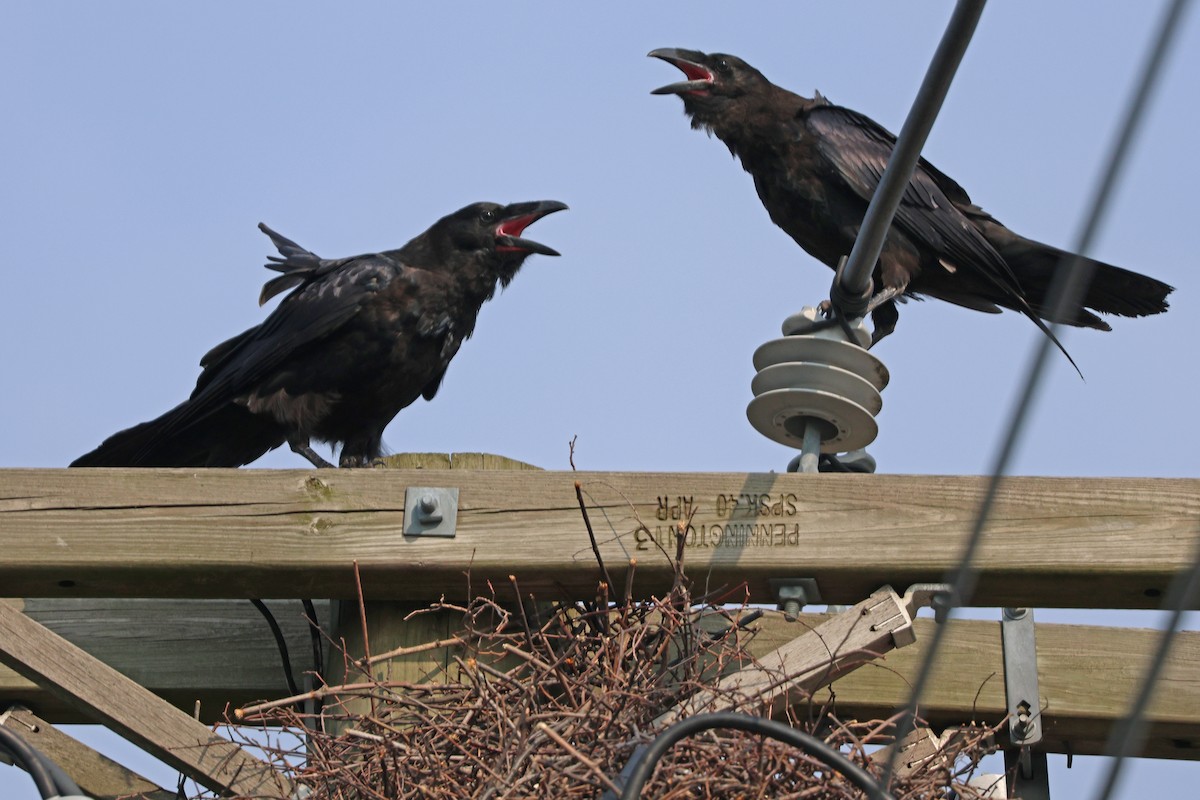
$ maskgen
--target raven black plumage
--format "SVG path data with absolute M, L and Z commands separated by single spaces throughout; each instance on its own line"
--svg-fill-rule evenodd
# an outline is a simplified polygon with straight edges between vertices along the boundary
M 201 360 L 202 371 L 190 398 L 156 419 L 116 433 L 70 466 L 241 466 L 286 442 L 316 466 L 331 466 L 311 450 L 312 439 L 341 444 L 340 466 L 365 466 L 382 453 L 382 431 L 396 414 L 421 396 L 432 400 L 453 357 L 474 329 L 479 310 L 500 286 L 507 286 L 530 253 L 558 255 L 554 250 L 521 236 L 525 228 L 543 216 L 567 208 L 556 200 L 511 204 L 475 203 L 443 218 L 400 249 L 326 261 L 262 225 L 282 255 L 266 266 L 283 273 L 265 284 L 259 303 L 294 288 L 264 322 L 214 347 Z
M 648 54 L 680 68 L 688 79 L 656 89 L 653 93 L 679 95 L 692 126 L 717 136 L 752 176 L 759 196 L 772 220 L 810 254 L 832 268 L 851 250 L 868 205 L 890 157 L 896 137 L 861 113 L 832 104 L 818 93 L 809 99 L 772 84 L 757 70 L 736 56 L 664 47 Z M 975 310 L 999 314 L 1001 306 L 1025 314 L 1058 344 L 1043 320 L 1103 330 L 1111 327 L 1091 311 L 1133 317 L 1164 312 L 1172 287 L 1152 278 L 1087 258 L 1094 275 L 1080 305 L 1056 316 L 1048 296 L 1055 266 L 1069 253 L 1015 234 L 977 206 L 957 183 L 921 158 L 906 189 L 873 274 L 875 294 L 871 301 L 875 343 L 894 330 L 898 316 L 894 303 L 905 296 L 927 295 Z

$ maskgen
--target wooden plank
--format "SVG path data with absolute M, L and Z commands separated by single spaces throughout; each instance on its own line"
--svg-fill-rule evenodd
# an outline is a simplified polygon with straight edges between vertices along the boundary
M 336 615 L 330 632 L 334 640 L 344 644 L 344 653 L 331 650 L 325 676 L 329 683 L 348 682 L 360 679 L 360 666 L 350 666 L 347 657 L 356 661 L 365 657 L 446 639 L 461 622 L 461 615 L 446 611 L 430 612 L 427 602 L 391 602 L 375 600 L 365 607 L 365 619 L 356 597 L 346 602 L 335 603 Z M 381 459 L 389 469 L 516 470 L 538 470 L 535 466 L 501 456 L 483 453 L 401 453 Z M 372 667 L 372 674 L 379 679 L 420 683 L 445 679 L 452 654 L 449 648 L 421 651 L 389 659 Z M 370 706 L 366 700 L 343 701 L 346 710 L 360 714 Z M 342 723 L 331 722 L 326 729 L 337 731 Z
M 226 708 L 287 695 L 287 686 L 276 644 L 263 617 L 245 600 L 79 599 L 33 599 L 17 602 L 25 614 L 190 715 L 199 701 L 201 721 L 211 724 L 222 721 Z M 21 703 L 55 724 L 93 722 L 93 718 L 8 669 L 0 665 L 0 703 Z M 304 686 L 304 672 L 313 669 L 309 631 L 300 601 L 267 601 L 286 639 L 297 685 Z M 314 601 L 321 623 L 329 629 L 329 601 Z
M 854 603 L 880 586 L 940 580 L 955 564 L 986 486 L 983 478 L 942 476 L 556 472 L 489 470 L 0 470 L 0 584 L 10 596 L 354 597 L 352 561 L 360 561 L 367 598 L 428 601 L 443 594 L 460 600 L 489 580 L 501 587 L 515 573 L 523 589 L 547 598 L 593 591 L 598 576 L 574 493 L 574 482 L 581 479 L 603 555 L 619 584 L 629 558 L 638 559 L 636 594 L 665 591 L 673 576 L 667 555 L 678 519 L 694 512 L 685 556 L 690 572 L 711 587 L 747 585 L 753 601 L 770 602 L 769 578 L 814 577 L 827 602 Z M 976 601 L 982 605 L 1145 608 L 1158 606 L 1171 576 L 1190 562 L 1200 511 L 1200 479 L 1013 478 L 1004 483 L 977 563 L 982 570 Z M 460 487 L 459 531 L 454 539 L 403 536 L 404 488 L 409 485 Z
M 1152 630 L 1052 624 L 1038 624 L 1036 630 L 1044 738 L 1041 748 L 1049 752 L 1101 755 L 1112 723 L 1124 717 L 1135 696 L 1160 633 Z M 973 719 L 995 725 L 1006 712 L 999 622 L 952 620 L 919 713 L 936 727 L 951 726 Z M 1200 760 L 1200 632 L 1178 633 L 1154 699 L 1148 711 L 1149 735 L 1142 754 L 1148 757 Z M 933 620 L 922 618 L 913 621 L 917 641 L 847 675 L 832 685 L 840 719 L 884 719 L 909 700 L 908 694 L 933 632 Z M 798 625 L 765 621 L 752 648 L 757 653 L 782 644 L 807 626 L 818 624 L 827 615 L 805 614 Z M 828 700 L 828 692 L 817 692 L 816 703 Z
M 488 453 L 469 452 L 456 453 L 399 453 L 380 458 L 381 465 L 391 469 L 454 469 L 459 470 L 500 469 L 541 470 L 537 466 L 503 456 Z
M 97 800 L 114 800 L 136 796 L 140 800 L 177 800 L 177 792 L 165 789 L 58 730 L 26 709 L 18 707 L 0 713 L 0 726 L 8 727 L 60 766 L 83 791 Z
M 269 798 L 288 798 L 292 792 L 289 781 L 269 765 L 248 755 L 239 746 L 217 735 L 184 712 L 169 705 L 139 685 L 24 615 L 10 604 L 0 603 L 0 662 L 71 703 L 89 711 L 100 722 L 168 764 L 215 792 Z
M 175 601 L 135 601 L 143 609 L 124 613 L 118 608 L 135 602 L 107 600 L 108 610 L 95 616 L 92 627 L 77 609 L 64 613 L 69 629 L 59 628 L 82 648 L 104 653 L 104 660 L 191 713 L 193 697 L 234 697 L 233 706 L 283 696 L 277 652 L 259 619 L 243 620 L 245 601 L 191 602 L 193 609 Z M 1045 703 L 1046 748 L 1052 752 L 1100 753 L 1110 724 L 1124 715 L 1157 634 L 1147 630 L 1043 624 L 1037 626 L 1040 682 Z M 973 719 L 997 722 L 1005 714 L 999 622 L 952 620 L 939 666 L 921 712 L 942 725 Z M 1166 688 L 1151 706 L 1148 756 L 1200 760 L 1200 632 L 1185 632 L 1178 637 L 1162 683 Z M 883 718 L 905 700 L 923 647 L 931 633 L 931 622 L 917 619 L 917 642 L 841 679 L 834 685 L 839 707 L 846 717 Z M 10 671 L 0 667 L 0 703 L 18 701 L 35 709 L 40 717 L 56 723 L 83 721 L 83 715 Z M 760 657 L 788 643 L 825 619 L 825 615 L 803 614 L 797 623 L 786 622 L 781 614 L 771 612 L 756 624 L 750 651 Z M 291 633 L 293 655 L 306 652 L 306 634 L 297 626 Z M 50 624 L 54 616 L 48 609 L 60 601 L 40 600 L 37 614 Z M 119 624 L 122 619 L 158 619 L 153 628 Z M 218 717 L 222 706 L 214 702 L 201 707 L 207 721 Z M 294 625 L 289 614 L 279 615 L 286 631 Z M 164 614 L 152 611 L 156 602 L 164 602 Z M 230 624 L 220 621 L 227 612 Z
M 698 692 L 658 717 L 655 725 L 668 725 L 687 715 L 728 710 L 733 704 L 730 697 L 755 699 L 759 705 L 759 712 L 773 716 L 875 658 L 912 643 L 912 619 L 904 600 L 888 587 L 883 587 L 865 600 L 843 612 L 828 617 L 812 628 L 794 627 L 797 636 L 768 653 L 758 655 L 762 667 L 748 667 L 720 678 L 713 690 Z

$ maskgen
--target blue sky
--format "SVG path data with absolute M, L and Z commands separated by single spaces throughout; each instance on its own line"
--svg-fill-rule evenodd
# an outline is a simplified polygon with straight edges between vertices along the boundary
M 679 74 L 645 52 L 675 45 L 739 54 L 779 84 L 809 95 L 814 88 L 898 131 L 950 13 L 951 3 L 624 3 L 584 4 L 47 3 L 10 0 L 1 10 L 0 236 L 6 307 L 0 318 L 5 390 L 0 395 L 5 445 L 0 467 L 61 467 L 118 429 L 155 416 L 186 397 L 206 349 L 264 318 L 256 303 L 269 243 L 254 227 L 261 220 L 324 256 L 341 256 L 398 246 L 448 212 L 475 200 L 558 199 L 572 206 L 530 231 L 564 256 L 531 258 L 512 286 L 484 309 L 475 336 L 460 351 L 437 398 L 402 411 L 384 437 L 392 451 L 489 451 L 555 469 L 567 468 L 568 442 L 577 435 L 576 465 L 590 470 L 755 471 L 784 468 L 792 452 L 758 435 L 746 420 L 752 353 L 793 311 L 827 297 L 831 275 L 770 223 L 746 175 L 721 144 L 689 129 L 678 99 L 648 94 Z M 1200 441 L 1190 320 L 1200 316 L 1194 235 L 1200 163 L 1195 157 L 1200 16 L 1189 16 L 1093 255 L 1177 286 L 1168 315 L 1142 320 L 1113 319 L 1113 333 L 1068 331 L 1064 340 L 1087 380 L 1055 356 L 1013 470 L 1022 475 L 1195 477 Z M 1027 236 L 1060 246 L 1071 244 L 1160 9 L 1160 3 L 1008 1 L 989 5 L 924 153 L 1000 220 Z M 875 350 L 892 372 L 872 454 L 890 473 L 977 474 L 987 470 L 1039 333 L 1017 314 L 990 316 L 928 301 L 903 306 L 898 331 Z M 1142 786 L 1164 790 L 1198 774 L 1194 765 L 1152 765 Z M 303 468 L 307 464 L 286 450 L 266 456 L 257 466 Z M 1056 787 L 1088 787 L 1091 773 L 1078 764 Z M 6 796 L 34 797 L 22 777 Z

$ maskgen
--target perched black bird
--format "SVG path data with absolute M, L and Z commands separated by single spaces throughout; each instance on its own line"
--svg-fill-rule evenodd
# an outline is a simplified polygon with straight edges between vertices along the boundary
M 760 72 L 736 56 L 667 48 L 648 53 L 680 68 L 688 79 L 656 89 L 653 93 L 679 95 L 693 127 L 717 136 L 753 177 L 757 192 L 771 219 L 811 255 L 832 268 L 850 252 L 868 206 L 894 148 L 895 136 L 863 114 L 832 104 L 818 93 L 809 99 L 772 84 Z M 987 313 L 1000 313 L 1000 306 L 1023 313 L 1058 344 L 1043 320 L 1102 330 L 1112 329 L 1091 311 L 1133 317 L 1165 312 L 1171 287 L 1155 279 L 1089 259 L 1094 275 L 1080 306 L 1055 316 L 1048 294 L 1055 266 L 1069 253 L 1016 235 L 976 205 L 956 182 L 921 158 L 906 189 L 873 274 L 875 293 L 870 303 L 875 343 L 894 330 L 898 317 L 895 300 L 926 295 Z
M 556 200 L 510 204 L 476 203 L 447 216 L 400 249 L 327 261 L 261 225 L 283 256 L 267 266 L 282 273 L 265 285 L 259 302 L 296 287 L 262 323 L 214 347 L 201 360 L 202 371 L 190 398 L 156 419 L 116 433 L 70 466 L 240 466 L 285 443 L 318 467 L 332 466 L 312 450 L 311 439 L 341 444 L 339 462 L 342 467 L 367 465 L 382 454 L 382 431 L 397 413 L 421 396 L 432 400 L 455 353 L 472 333 L 482 304 L 511 281 L 529 254 L 559 255 L 549 247 L 522 237 L 525 228 L 545 215 L 568 208 Z

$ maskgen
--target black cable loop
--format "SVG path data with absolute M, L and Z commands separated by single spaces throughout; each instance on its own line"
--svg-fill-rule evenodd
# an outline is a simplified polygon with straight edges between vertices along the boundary
M 659 761 L 671 747 L 679 741 L 697 733 L 714 728 L 735 729 L 757 734 L 790 744 L 842 774 L 852 783 L 864 791 L 871 800 L 892 800 L 891 796 L 867 770 L 851 761 L 838 750 L 816 737 L 770 719 L 732 712 L 715 712 L 685 718 L 662 731 L 643 752 L 634 756 L 637 761 L 622 790 L 620 800 L 637 800 Z
M 39 756 L 36 750 L 17 734 L 6 727 L 0 725 L 0 746 L 8 752 L 33 779 L 40 795 L 45 800 L 59 796 L 58 787 L 49 769 Z

